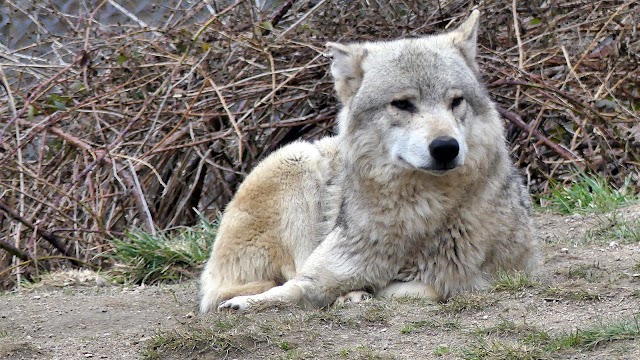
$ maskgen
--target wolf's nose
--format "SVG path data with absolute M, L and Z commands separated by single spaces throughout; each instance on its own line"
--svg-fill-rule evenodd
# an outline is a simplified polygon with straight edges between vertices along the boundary
M 429 146 L 429 150 L 431 155 L 437 162 L 446 164 L 455 159 L 459 152 L 459 145 L 456 139 L 448 136 L 437 137 L 437 138 L 433 140 Z

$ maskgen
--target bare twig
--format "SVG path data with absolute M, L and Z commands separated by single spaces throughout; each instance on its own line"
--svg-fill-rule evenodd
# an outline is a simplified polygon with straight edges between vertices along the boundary
M 60 239 L 56 236 L 52 234 L 45 230 L 38 229 L 37 226 L 21 216 L 15 211 L 8 206 L 4 201 L 0 200 L 0 210 L 7 214 L 11 218 L 19 222 L 27 227 L 33 231 L 39 236 L 51 244 L 55 248 L 64 255 L 69 258 L 71 262 L 75 265 L 81 265 L 82 262 L 71 254 L 64 246 Z

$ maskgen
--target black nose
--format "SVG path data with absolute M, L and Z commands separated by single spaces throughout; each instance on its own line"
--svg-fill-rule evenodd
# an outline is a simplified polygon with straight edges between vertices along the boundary
M 437 162 L 446 164 L 455 159 L 459 152 L 459 145 L 456 139 L 448 136 L 443 136 L 437 138 L 433 140 L 429 146 L 430 154 Z

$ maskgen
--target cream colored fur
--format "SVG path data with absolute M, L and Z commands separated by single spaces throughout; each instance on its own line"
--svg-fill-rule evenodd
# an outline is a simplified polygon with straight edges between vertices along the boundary
M 311 143 L 297 142 L 280 149 L 261 162 L 246 179 L 225 211 L 212 252 L 201 278 L 201 312 L 214 308 L 244 310 L 257 303 L 284 302 L 306 306 L 321 307 L 339 301 L 363 299 L 366 290 L 380 297 L 417 296 L 435 300 L 444 300 L 462 291 L 480 290 L 489 284 L 493 274 L 502 269 L 535 270 L 538 263 L 538 244 L 531 227 L 529 198 L 526 189 L 510 163 L 501 119 L 478 78 L 478 67 L 475 58 L 478 14 L 476 10 L 461 26 L 446 34 L 394 41 L 353 44 L 328 44 L 336 90 L 343 107 L 338 119 L 339 135 Z M 444 139 L 456 145 L 450 157 L 444 157 L 432 149 Z

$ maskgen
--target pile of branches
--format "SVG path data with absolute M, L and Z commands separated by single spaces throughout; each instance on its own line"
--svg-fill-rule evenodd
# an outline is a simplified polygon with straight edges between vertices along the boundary
M 109 240 L 137 227 L 152 233 L 182 225 L 193 225 L 201 215 L 213 220 L 250 170 L 272 151 L 297 139 L 313 139 L 332 134 L 337 107 L 323 47 L 327 41 L 356 41 L 397 38 L 445 31 L 467 17 L 474 4 L 466 1 L 281 1 L 278 8 L 258 9 L 251 1 L 239 1 L 217 10 L 207 22 L 194 22 L 189 14 L 202 14 L 205 2 L 157 27 L 101 25 L 94 20 L 100 8 L 79 18 L 73 32 L 63 37 L 40 38 L 41 46 L 53 41 L 65 45 L 48 56 L 29 57 L 18 51 L 0 53 L 2 86 L 0 113 L 0 276 L 25 268 L 14 264 L 50 266 L 53 258 L 70 260 L 72 265 L 101 265 L 100 254 L 110 249 Z M 615 185 L 640 183 L 640 129 L 638 125 L 640 41 L 640 6 L 634 1 L 562 1 L 519 2 L 485 1 L 475 5 L 482 11 L 479 59 L 485 83 L 499 105 L 506 124 L 514 158 L 528 176 L 533 193 L 547 192 L 551 182 L 568 181 L 579 169 L 599 173 Z

